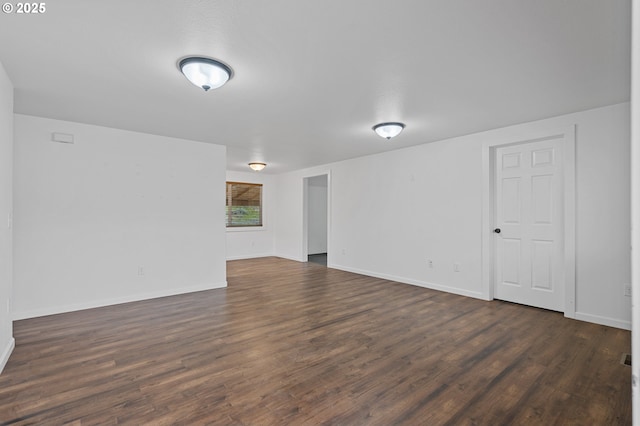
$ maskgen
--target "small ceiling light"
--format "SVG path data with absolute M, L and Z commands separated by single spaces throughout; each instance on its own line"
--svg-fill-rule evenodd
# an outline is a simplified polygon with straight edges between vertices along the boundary
M 248 164 L 251 169 L 255 171 L 259 171 L 263 170 L 266 166 L 266 163 L 258 162 L 252 162 Z
M 233 73 L 231 68 L 225 64 L 209 58 L 199 57 L 188 57 L 181 60 L 178 65 L 180 70 L 190 82 L 206 91 L 218 88 L 222 86 L 231 78 Z
M 398 122 L 387 122 L 385 123 L 381 123 L 374 126 L 373 130 L 380 136 L 387 139 L 391 139 L 401 133 L 405 126 L 405 124 Z

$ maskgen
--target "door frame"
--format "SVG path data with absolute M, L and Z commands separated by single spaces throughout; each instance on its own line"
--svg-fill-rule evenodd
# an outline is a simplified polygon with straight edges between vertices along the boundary
M 303 183 L 303 202 L 302 247 L 302 262 L 308 262 L 308 237 L 309 215 L 308 201 L 309 183 L 310 178 L 322 176 L 326 176 L 327 182 L 327 227 L 326 231 L 327 235 L 327 268 L 330 264 L 329 259 L 330 254 L 331 240 L 331 172 L 327 171 L 309 175 L 305 175 L 302 179 Z
M 498 138 L 490 142 L 484 142 L 482 149 L 482 171 L 483 175 L 482 188 L 482 229 L 481 233 L 482 249 L 482 295 L 485 300 L 494 300 L 495 258 L 495 240 L 493 232 L 495 217 L 495 155 L 497 148 L 507 146 L 553 139 L 562 139 L 564 188 L 563 187 L 564 207 L 563 229 L 564 245 L 564 269 L 565 273 L 564 306 L 564 316 L 570 318 L 575 318 L 575 296 L 576 292 L 575 279 L 576 224 L 575 197 L 575 186 L 576 182 L 575 171 L 575 125 L 565 127 L 551 128 L 520 136 Z

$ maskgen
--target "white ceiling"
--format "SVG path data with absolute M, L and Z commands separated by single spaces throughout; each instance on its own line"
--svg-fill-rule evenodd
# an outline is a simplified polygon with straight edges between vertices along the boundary
M 227 145 L 229 170 L 247 171 L 251 160 L 268 162 L 266 173 L 278 173 L 626 101 L 630 90 L 630 0 L 217 0 L 168 1 L 118 0 L 59 0 L 47 2 L 44 15 L 1 14 L 0 19 L 0 59 L 15 86 L 15 112 Z M 185 55 L 203 55 L 222 60 L 234 68 L 235 76 L 225 87 L 206 93 L 190 84 L 177 69 L 176 62 Z M 380 121 L 403 121 L 407 126 L 403 133 L 389 142 L 377 136 L 370 128 Z

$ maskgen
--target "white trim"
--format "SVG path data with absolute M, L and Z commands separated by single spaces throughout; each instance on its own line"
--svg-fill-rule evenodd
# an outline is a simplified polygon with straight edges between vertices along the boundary
M 284 259 L 290 260 L 303 263 L 308 262 L 308 259 L 298 258 L 291 256 L 279 254 L 275 254 L 272 256 L 278 257 Z
M 231 256 L 227 256 L 226 259 L 227 261 L 240 260 L 258 258 L 271 257 L 275 257 L 276 255 L 272 253 L 262 253 L 260 254 L 251 254 L 243 255 Z
M 333 253 L 333 250 L 331 250 L 331 236 L 332 234 L 331 229 L 332 223 L 331 219 L 332 205 L 331 197 L 332 199 L 332 184 L 331 171 L 329 170 L 326 175 L 327 175 L 327 236 L 326 234 L 327 240 L 327 264 L 331 257 L 331 253 Z
M 628 330 L 631 330 L 631 321 L 622 321 L 618 319 L 583 313 L 579 312 L 575 312 L 575 318 L 573 319 L 589 322 L 612 327 Z
M 558 138 L 563 138 L 564 178 L 564 204 L 565 284 L 565 308 L 564 315 L 569 318 L 575 318 L 575 299 L 576 295 L 575 268 L 576 237 L 575 232 L 576 223 L 575 208 L 575 125 L 559 128 L 553 127 L 517 137 L 507 137 L 497 138 L 493 141 L 484 143 L 482 150 L 482 171 L 483 175 L 482 192 L 482 227 L 481 231 L 482 251 L 481 259 L 482 265 L 482 298 L 486 300 L 494 300 L 493 290 L 494 244 L 493 232 L 494 210 L 494 153 L 497 147 Z
M 564 225 L 564 241 L 565 249 L 564 253 L 565 267 L 565 307 L 564 316 L 570 318 L 576 318 L 576 211 L 576 159 L 575 155 L 576 145 L 576 126 L 572 125 L 566 131 L 564 135 L 564 144 L 563 148 L 564 168 L 563 172 L 564 180 L 564 214 L 565 218 Z
M 227 281 L 217 283 L 204 283 L 200 285 L 164 290 L 121 297 L 67 305 L 30 310 L 13 313 L 13 320 L 19 320 L 38 317 L 89 309 L 139 301 L 201 291 L 227 287 Z
M 0 357 L 0 372 L 1 374 L 8 361 L 15 347 L 15 338 L 12 337 L 9 341 L 5 349 Z
M 310 177 L 302 177 L 302 203 L 303 201 L 302 210 L 302 237 L 301 254 L 301 258 L 306 259 L 305 261 L 308 261 L 308 242 L 309 210 L 309 181 Z
M 380 273 L 334 264 L 328 264 L 327 267 L 353 273 L 387 280 L 416 286 L 463 296 L 484 300 L 484 295 L 480 292 L 470 291 L 448 286 L 428 282 L 419 280 L 387 274 Z
M 226 232 L 258 232 L 267 231 L 267 227 L 264 225 L 260 226 L 244 226 L 226 227 Z

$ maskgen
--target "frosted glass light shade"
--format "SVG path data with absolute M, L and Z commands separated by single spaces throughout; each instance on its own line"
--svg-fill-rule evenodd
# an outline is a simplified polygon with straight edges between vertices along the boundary
M 403 123 L 395 122 L 388 122 L 386 123 L 381 123 L 374 126 L 373 130 L 380 136 L 387 139 L 391 139 L 401 133 L 405 126 Z
M 259 171 L 263 170 L 266 166 L 266 164 L 265 163 L 257 162 L 252 162 L 248 164 L 251 169 L 255 171 Z
M 183 59 L 179 63 L 179 67 L 181 71 L 190 82 L 206 91 L 218 88 L 225 84 L 231 78 L 232 72 L 231 68 L 220 62 L 212 59 L 199 57 L 191 57 Z

